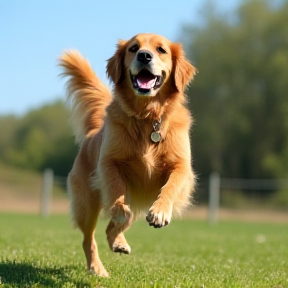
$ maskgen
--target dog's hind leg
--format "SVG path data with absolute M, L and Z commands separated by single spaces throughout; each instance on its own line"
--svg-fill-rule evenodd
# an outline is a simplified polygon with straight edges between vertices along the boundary
M 82 231 L 83 235 L 83 241 L 82 245 L 86 257 L 87 263 L 87 268 L 90 272 L 94 273 L 99 276 L 109 277 L 109 275 L 105 269 L 99 257 L 97 245 L 94 236 L 95 229 L 100 210 L 101 210 L 101 199 L 100 194 L 96 191 L 92 191 L 91 187 L 81 179 L 81 180 L 76 176 L 73 177 L 73 174 L 70 174 L 68 180 L 68 189 L 71 196 L 71 205 L 73 218 L 76 225 Z

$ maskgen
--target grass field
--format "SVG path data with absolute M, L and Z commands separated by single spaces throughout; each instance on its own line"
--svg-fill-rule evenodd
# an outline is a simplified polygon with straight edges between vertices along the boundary
M 136 222 L 126 234 L 128 241 L 132 248 L 132 255 L 118 255 L 109 251 L 104 232 L 107 221 L 102 219 L 99 224 L 96 234 L 101 257 L 104 264 L 112 277 L 108 279 L 98 278 L 85 271 L 85 261 L 81 246 L 81 235 L 79 231 L 71 228 L 69 216 L 56 216 L 46 219 L 31 215 L 0 214 L 0 287 L 6 288 L 47 287 L 55 288 L 82 287 L 96 288 L 133 287 L 257 287 L 288 287 L 288 229 L 287 224 L 266 224 L 235 222 L 224 222 L 212 227 L 202 221 L 184 219 L 180 220 L 175 220 L 167 227 L 160 229 L 154 229 L 148 226 L 143 220 Z

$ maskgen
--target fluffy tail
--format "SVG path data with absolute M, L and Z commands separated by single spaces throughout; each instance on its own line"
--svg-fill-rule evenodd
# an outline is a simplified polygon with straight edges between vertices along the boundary
M 64 71 L 60 76 L 68 76 L 69 78 L 67 82 L 67 100 L 71 102 L 72 112 L 71 119 L 72 125 L 76 139 L 76 143 L 80 145 L 85 138 L 95 134 L 101 129 L 106 112 L 106 107 L 108 106 L 112 99 L 110 91 L 100 80 L 93 71 L 89 63 L 76 51 L 70 51 L 64 53 L 59 60 L 59 66 L 63 67 Z

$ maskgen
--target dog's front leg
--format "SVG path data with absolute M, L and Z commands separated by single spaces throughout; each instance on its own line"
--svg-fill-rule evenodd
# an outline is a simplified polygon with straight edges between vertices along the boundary
M 180 200 L 182 208 L 188 205 L 189 200 L 189 196 L 192 189 L 194 178 L 192 171 L 187 175 L 187 168 L 178 168 L 173 171 L 168 179 L 167 183 L 163 186 L 157 199 L 153 204 L 149 210 L 146 219 L 150 226 L 152 226 L 156 228 L 160 228 L 167 225 L 171 222 L 173 207 L 175 202 Z
M 129 204 L 129 197 L 126 186 L 119 172 L 118 168 L 114 162 L 110 160 L 105 160 L 107 161 L 102 161 L 101 173 L 102 183 L 102 187 L 101 191 L 104 209 L 111 215 L 111 219 L 106 230 L 107 238 L 110 247 L 112 251 L 117 252 L 128 254 L 132 251 L 126 240 L 123 233 L 125 230 L 129 228 L 132 222 L 132 215 Z

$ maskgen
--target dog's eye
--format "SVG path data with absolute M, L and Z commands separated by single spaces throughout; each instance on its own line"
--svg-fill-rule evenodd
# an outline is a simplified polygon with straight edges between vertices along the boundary
M 167 53 L 165 49 L 160 46 L 156 48 L 157 51 L 162 54 L 166 54 Z
M 134 45 L 129 48 L 129 52 L 135 53 L 139 50 L 139 46 L 140 45 L 136 44 Z

